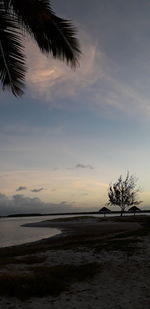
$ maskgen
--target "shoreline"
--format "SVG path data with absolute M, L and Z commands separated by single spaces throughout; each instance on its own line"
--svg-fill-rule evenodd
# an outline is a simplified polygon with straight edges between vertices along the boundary
M 84 236 L 86 237 L 93 236 L 101 237 L 106 236 L 111 233 L 120 232 L 133 231 L 137 229 L 140 229 L 140 224 L 136 222 L 117 222 L 113 221 L 113 218 L 102 219 L 96 218 L 94 217 L 89 219 L 89 218 L 79 219 L 75 217 L 76 218 L 69 218 L 69 220 L 63 221 L 63 219 L 59 220 L 55 219 L 56 220 L 46 220 L 38 222 L 33 223 L 25 224 L 22 226 L 29 227 L 35 227 L 46 228 L 50 227 L 51 228 L 55 228 L 59 229 L 61 233 L 57 235 L 56 236 L 64 237 L 71 236 Z M 49 239 L 55 237 L 55 236 L 49 238 Z
M 11 250 L 11 248 L 15 248 L 19 250 L 19 248 L 22 250 L 24 246 L 27 248 L 33 245 L 34 246 L 47 242 L 50 243 L 52 239 L 52 243 L 55 242 L 55 236 L 57 241 L 61 242 L 61 238 L 75 236 L 79 236 L 79 234 L 86 237 L 91 233 L 91 237 L 100 237 L 106 235 L 110 233 L 119 232 L 128 230 L 132 231 L 135 227 L 135 229 L 141 228 L 140 227 L 139 223 L 133 221 L 140 221 L 137 219 L 141 218 L 146 218 L 146 215 L 139 216 L 135 216 L 131 215 L 132 216 L 127 216 L 121 217 L 117 216 L 111 217 L 92 217 L 92 219 L 87 217 L 70 217 L 65 220 L 65 218 L 61 218 L 51 220 L 47 220 L 31 223 L 26 223 L 21 226 L 28 227 L 38 227 L 42 228 L 47 227 L 59 229 L 59 233 L 53 236 L 48 237 L 44 238 L 45 237 L 32 241 L 25 242 L 20 244 L 5 246 L 0 247 L 0 252 L 7 250 Z M 78 220 L 76 223 L 76 219 L 80 218 L 81 222 Z M 89 229 L 89 232 L 86 230 Z M 129 222 L 130 220 L 131 218 L 131 222 Z M 96 227 L 95 225 L 96 222 Z
M 94 217 L 91 219 L 87 218 L 81 218 L 81 222 L 76 222 L 76 217 L 72 218 L 69 218 L 69 222 L 64 222 L 66 221 L 56 219 L 52 220 L 46 220 L 38 222 L 25 224 L 22 226 L 29 227 L 38 227 L 43 228 L 45 227 L 56 228 L 60 230 L 59 234 L 38 240 L 17 245 L 9 246 L 0 248 L 0 257 L 11 253 L 16 255 L 34 252 L 41 250 L 46 250 L 53 247 L 60 247 L 66 243 L 75 242 L 79 240 L 83 242 L 89 239 L 95 239 L 93 238 L 99 239 L 107 237 L 113 233 L 130 232 L 135 231 L 141 228 L 140 224 L 132 221 L 136 221 L 132 215 L 131 218 L 132 222 L 127 222 L 129 221 L 129 217 L 114 217 L 98 218 Z

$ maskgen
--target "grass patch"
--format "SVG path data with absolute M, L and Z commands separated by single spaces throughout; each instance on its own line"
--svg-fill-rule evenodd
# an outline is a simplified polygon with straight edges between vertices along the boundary
M 29 265 L 42 263 L 48 258 L 45 256 L 34 256 L 30 255 L 32 256 L 28 255 L 30 256 L 25 256 L 17 258 L 16 259 L 16 264 L 27 264 Z
M 135 252 L 139 252 L 140 249 L 141 251 L 141 247 L 139 245 L 140 242 L 142 242 L 142 240 L 138 238 L 118 238 L 118 236 L 117 235 L 115 240 L 115 238 L 104 239 L 99 241 L 98 240 L 93 242 L 92 241 L 88 241 L 83 244 L 82 243 L 81 249 L 84 244 L 84 248 L 91 250 L 93 250 L 97 253 L 99 253 L 102 251 L 110 252 L 113 251 L 117 251 L 126 252 L 128 256 L 129 255 L 133 255 Z M 81 247 L 79 246 L 77 249 L 78 249 Z
M 110 251 L 121 251 L 125 253 L 129 256 L 131 256 L 137 252 L 141 249 L 138 245 L 141 240 L 132 238 L 131 239 L 125 238 L 127 239 L 121 239 L 111 240 L 111 241 L 106 243 L 105 248 L 105 250 Z
M 97 263 L 92 263 L 90 264 L 86 264 L 77 266 L 73 265 L 61 265 L 50 267 L 35 267 L 28 273 L 4 273 L 0 274 L 0 284 L 1 288 L 0 291 L 0 295 L 12 297 L 16 297 L 20 299 L 26 299 L 32 297 L 42 297 L 48 295 L 56 296 L 65 290 L 69 289 L 70 285 L 76 282 L 86 281 L 95 275 L 100 269 L 100 265 Z
M 12 264 L 18 264 L 16 265 L 22 264 L 33 265 L 31 264 L 43 263 L 46 259 L 46 257 L 44 256 L 38 256 L 40 257 L 36 256 L 31 255 L 27 256 L 24 256 L 16 258 L 14 257 L 4 257 L 0 258 L 0 266 L 1 268 L 7 265 Z
M 150 224 L 150 216 L 144 215 L 134 215 L 136 216 L 132 215 L 128 216 L 124 215 L 125 216 L 120 217 L 122 216 L 117 216 L 111 217 L 111 220 L 115 222 L 135 222 L 142 223 L 146 222 Z
M 79 216 L 75 217 L 71 217 L 65 218 L 61 218 L 50 220 L 48 221 L 51 222 L 63 222 L 61 223 L 66 222 L 73 222 L 71 221 L 75 222 L 74 221 L 76 222 L 77 221 L 91 219 L 97 219 L 97 217 L 89 216 Z

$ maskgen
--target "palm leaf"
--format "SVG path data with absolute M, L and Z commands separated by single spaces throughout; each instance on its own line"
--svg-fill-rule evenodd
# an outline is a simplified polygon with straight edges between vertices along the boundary
M 33 36 L 42 52 L 48 53 L 52 53 L 53 57 L 61 59 L 75 67 L 78 61 L 80 54 L 80 50 L 79 43 L 75 36 L 76 31 L 71 22 L 58 17 L 55 14 L 52 10 L 50 4 L 48 0 L 4 0 L 5 4 L 11 7 L 18 17 L 18 20 L 32 36 Z
M 24 81 L 25 73 L 24 56 L 22 52 L 22 44 L 21 35 L 18 28 L 17 23 L 17 21 L 5 12 L 5 11 L 1 5 L 0 10 L 0 22 L 1 20 L 0 29 L 0 79 L 2 84 L 3 90 L 6 87 L 10 88 L 13 93 L 15 96 L 19 96 L 23 94 Z

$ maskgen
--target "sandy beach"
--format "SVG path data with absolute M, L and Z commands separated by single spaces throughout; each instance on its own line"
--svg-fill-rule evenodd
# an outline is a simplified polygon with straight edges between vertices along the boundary
M 5 309 L 11 308 L 32 309 L 59 309 L 64 308 L 69 309 L 86 308 L 97 309 L 110 309 L 148 309 L 150 300 L 150 222 L 150 218 L 145 216 L 115 218 L 74 218 L 40 222 L 30 224 L 30 226 L 48 227 L 56 227 L 60 229 L 62 233 L 51 238 L 24 245 L 0 249 L 0 283 L 2 287 L 0 294 L 0 308 Z M 53 272 L 54 274 L 50 282 L 47 274 Z M 36 278 L 36 288 L 33 282 L 33 278 Z M 11 288 L 7 283 L 11 281 Z M 54 286 L 58 292 L 55 294 Z

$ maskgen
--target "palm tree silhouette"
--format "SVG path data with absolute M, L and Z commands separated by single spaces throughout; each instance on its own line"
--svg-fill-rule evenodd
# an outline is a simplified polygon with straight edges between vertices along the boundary
M 0 3 L 0 80 L 4 91 L 6 87 L 10 89 L 15 96 L 21 96 L 23 93 L 24 84 L 26 68 L 25 61 L 25 57 L 23 47 L 23 41 L 25 32 L 29 33 L 31 37 L 35 40 L 42 53 L 50 54 L 54 57 L 62 60 L 74 67 L 77 65 L 80 54 L 80 48 L 78 39 L 76 37 L 76 30 L 70 21 L 58 17 L 53 11 L 49 0 L 1 0 Z

